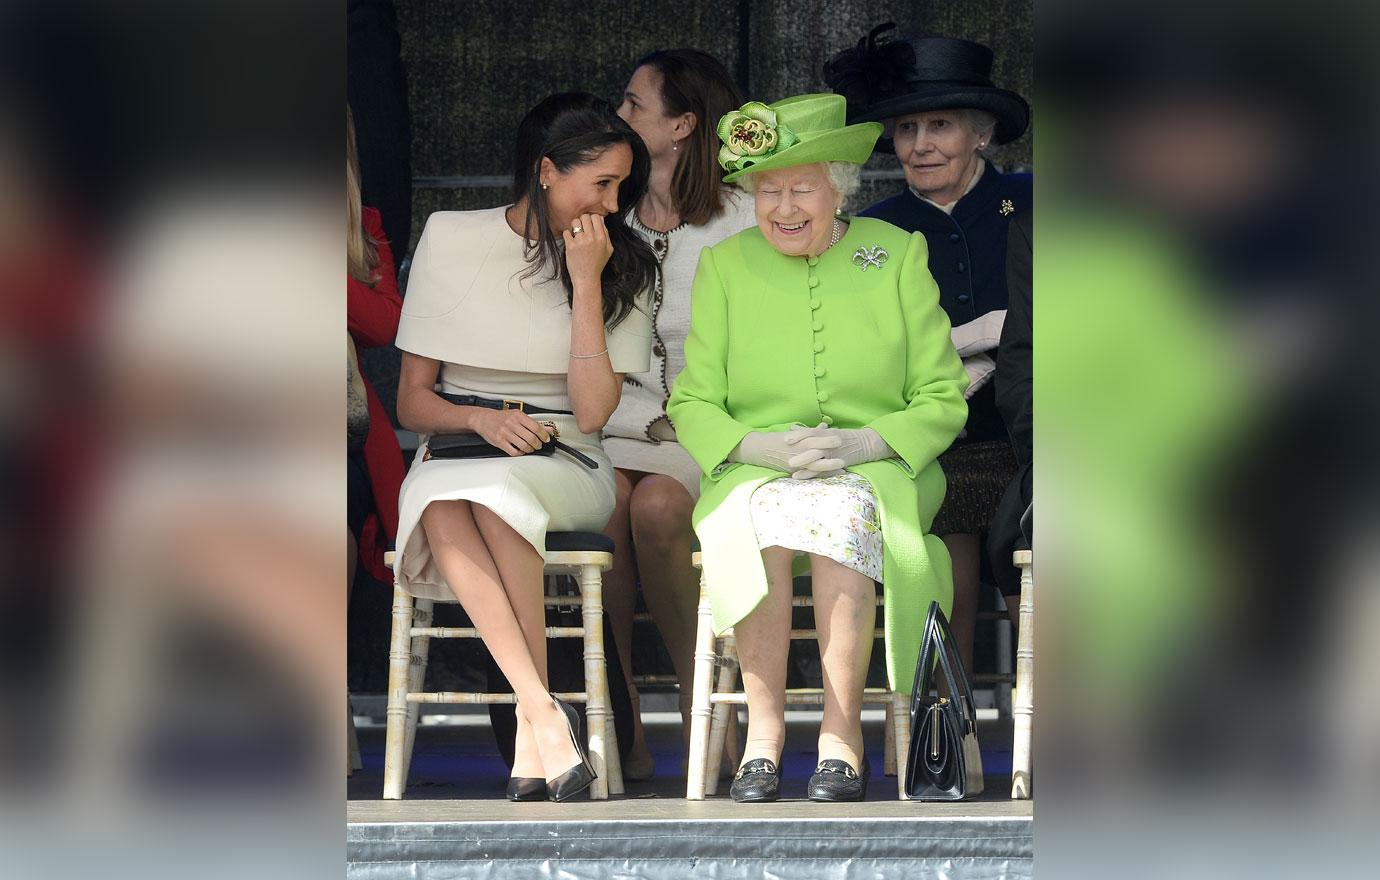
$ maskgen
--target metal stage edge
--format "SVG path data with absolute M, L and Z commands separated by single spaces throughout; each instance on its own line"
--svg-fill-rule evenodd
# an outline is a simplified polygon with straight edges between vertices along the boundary
M 965 803 L 872 802 L 834 805 L 797 800 L 747 806 L 719 798 L 698 802 L 649 798 L 561 804 L 512 804 L 499 800 L 350 801 L 347 806 L 347 872 L 351 880 L 454 880 L 458 878 L 562 878 L 568 880 L 619 878 L 810 878 L 814 880 L 958 878 L 1031 878 L 1033 871 L 1033 819 L 1030 801 L 987 800 Z

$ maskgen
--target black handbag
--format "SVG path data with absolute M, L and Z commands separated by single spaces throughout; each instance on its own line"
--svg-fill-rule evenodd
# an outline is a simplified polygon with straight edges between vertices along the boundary
M 474 433 L 432 435 L 427 442 L 427 452 L 424 460 L 435 459 L 462 459 L 510 457 L 508 453 L 488 443 L 481 435 Z M 537 450 L 527 453 L 531 455 L 552 456 L 558 450 L 564 452 L 591 469 L 598 469 L 598 463 L 589 457 L 556 439 L 554 424 L 547 422 L 546 426 L 552 429 L 553 436 Z
M 938 603 L 931 601 L 916 669 L 911 704 L 911 738 L 907 758 L 905 787 L 908 798 L 923 801 L 947 801 L 971 798 L 981 793 L 984 785 L 981 755 L 977 738 L 976 711 L 969 682 L 961 664 L 948 623 Z M 936 670 L 942 671 L 949 696 L 941 697 L 930 693 Z

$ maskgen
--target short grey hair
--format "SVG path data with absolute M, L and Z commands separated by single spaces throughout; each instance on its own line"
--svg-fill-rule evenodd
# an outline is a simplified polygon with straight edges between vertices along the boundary
M 861 166 L 850 162 L 840 161 L 822 162 L 827 180 L 831 188 L 840 195 L 844 203 L 859 190 Z M 749 193 L 755 193 L 757 175 L 749 171 L 740 176 L 736 182 L 737 186 Z
M 995 115 L 987 111 L 968 107 L 965 111 L 970 129 L 985 143 L 990 144 L 998 120 Z

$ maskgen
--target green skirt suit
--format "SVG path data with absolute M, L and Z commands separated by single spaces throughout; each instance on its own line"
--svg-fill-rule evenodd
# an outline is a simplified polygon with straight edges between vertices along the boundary
M 702 251 L 694 280 L 685 367 L 675 383 L 667 410 L 681 443 L 705 473 L 692 520 L 701 543 L 705 585 L 712 602 L 715 632 L 723 632 L 751 612 L 767 593 L 767 583 L 750 511 L 750 497 L 759 486 L 790 475 L 725 458 L 750 431 L 785 431 L 796 425 L 875 429 L 899 457 L 848 467 L 870 483 L 882 522 L 887 672 L 892 688 L 909 692 L 926 610 L 932 598 L 948 609 L 953 598 L 950 560 L 941 540 L 927 532 L 944 496 L 945 479 L 936 459 L 950 445 L 966 420 L 966 374 L 950 339 L 950 324 L 939 304 L 939 290 L 930 273 L 925 237 L 874 219 L 854 217 L 841 240 L 817 257 L 784 256 L 754 227 Z

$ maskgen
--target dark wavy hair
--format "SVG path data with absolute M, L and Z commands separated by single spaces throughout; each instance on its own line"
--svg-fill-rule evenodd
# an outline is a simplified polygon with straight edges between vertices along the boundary
M 723 211 L 722 179 L 726 172 L 716 162 L 720 146 L 716 130 L 720 117 L 744 104 L 746 99 L 724 66 L 713 56 L 696 49 L 680 48 L 653 51 L 637 61 L 634 69 L 649 65 L 662 76 L 661 95 L 665 111 L 671 117 L 693 112 L 697 119 L 695 130 L 681 143 L 682 149 L 673 174 L 672 190 L 681 219 L 693 225 L 702 225 Z
M 525 257 L 530 266 L 519 277 L 529 278 L 545 272 L 548 279 L 560 279 L 566 289 L 568 302 L 573 301 L 573 286 L 564 260 L 563 241 L 551 225 L 548 202 L 539 181 L 542 158 L 549 158 L 561 173 L 597 159 L 609 146 L 622 143 L 632 149 L 632 171 L 618 186 L 618 211 L 604 218 L 613 252 L 601 275 L 604 321 L 607 328 L 615 327 L 634 309 L 637 296 L 654 288 L 657 262 L 649 245 L 625 224 L 626 212 L 633 209 L 646 190 L 650 167 L 649 155 L 640 137 L 618 116 L 612 103 L 583 91 L 551 94 L 528 112 L 518 127 L 514 155 L 514 201 L 527 198 Z

